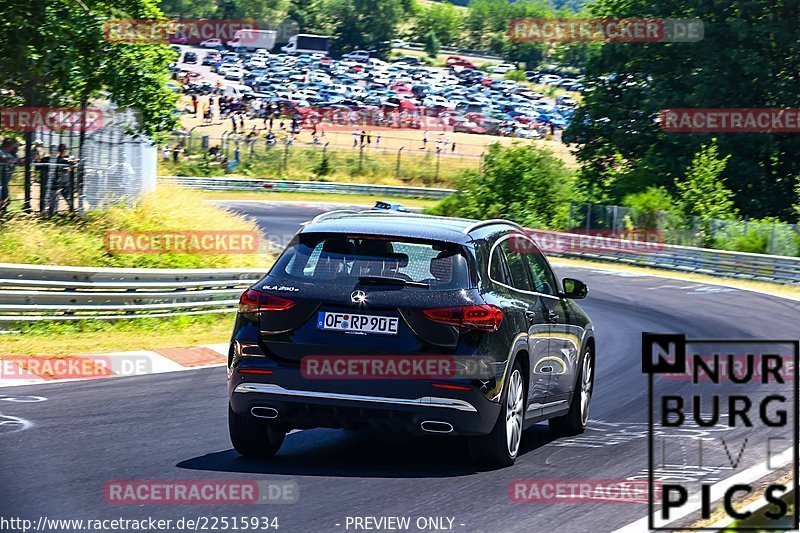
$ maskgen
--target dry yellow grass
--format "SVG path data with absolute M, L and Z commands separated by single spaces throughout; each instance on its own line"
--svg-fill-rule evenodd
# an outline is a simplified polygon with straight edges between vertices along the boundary
M 85 217 L 45 220 L 33 216 L 17 215 L 0 224 L 0 262 L 52 265 L 185 268 L 259 267 L 271 263 L 272 255 L 267 252 L 252 254 L 113 254 L 106 249 L 105 234 L 110 231 L 144 232 L 233 231 L 257 231 L 257 226 L 252 222 L 206 202 L 202 193 L 183 188 L 160 185 L 157 190 L 147 195 L 132 207 L 118 206 L 88 213 Z
M 456 144 L 456 153 L 449 159 L 442 157 L 442 165 L 451 165 L 462 159 L 467 167 L 478 168 L 480 155 L 493 143 L 508 145 L 516 143 L 533 145 L 550 150 L 559 158 L 564 161 L 567 168 L 578 168 L 578 164 L 568 145 L 563 144 L 560 140 L 522 139 L 500 136 L 448 132 L 444 133 L 431 130 L 429 134 L 428 151 L 435 153 L 436 138 L 447 138 Z M 371 132 L 374 143 L 376 134 L 381 133 L 381 149 L 395 152 L 403 146 L 405 154 L 414 153 L 423 153 L 423 130 L 415 129 L 366 129 Z M 191 114 L 184 114 L 181 118 L 182 127 L 186 130 L 193 129 L 194 141 L 198 147 L 200 136 L 208 135 L 211 139 L 211 145 L 218 144 L 223 133 L 231 129 L 230 120 L 217 120 L 213 125 L 202 125 L 202 119 Z M 365 128 L 339 129 L 334 130 L 330 125 L 325 125 L 326 137 L 322 142 L 330 142 L 329 149 L 339 149 L 352 152 L 352 131 Z M 313 137 L 310 129 L 304 129 L 295 138 L 295 147 L 313 146 Z M 245 131 L 250 131 L 254 126 L 264 140 L 263 119 L 246 119 L 245 124 Z M 207 101 L 208 97 L 200 97 L 200 108 Z M 374 145 L 369 151 L 375 152 Z M 285 126 L 289 128 L 289 120 Z M 279 127 L 277 121 L 274 128 Z

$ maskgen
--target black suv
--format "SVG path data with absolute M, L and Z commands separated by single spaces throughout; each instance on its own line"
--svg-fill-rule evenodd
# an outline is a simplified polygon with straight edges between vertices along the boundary
M 582 433 L 587 423 L 596 356 L 593 327 L 587 315 L 571 300 L 584 298 L 588 291 L 581 281 L 565 278 L 560 284 L 547 261 L 524 228 L 505 220 L 476 221 L 393 212 L 331 212 L 318 216 L 299 231 L 266 276 L 241 296 L 229 353 L 229 430 L 234 449 L 246 456 L 267 457 L 276 454 L 289 430 L 315 428 L 371 428 L 383 433 L 442 434 L 467 436 L 472 459 L 498 467 L 514 463 L 524 428 L 548 418 L 551 429 L 562 435 Z

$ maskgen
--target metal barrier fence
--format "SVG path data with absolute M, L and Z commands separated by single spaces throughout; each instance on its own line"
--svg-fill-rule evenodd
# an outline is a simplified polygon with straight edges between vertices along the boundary
M 453 189 L 444 189 L 421 187 L 412 187 L 347 183 L 256 179 L 187 177 L 164 176 L 157 178 L 161 181 L 170 182 L 184 187 L 208 190 L 251 190 L 287 192 L 317 192 L 347 194 L 361 194 L 411 197 L 441 199 L 455 192 Z
M 15 264 L 0 264 L 0 322 L 17 322 L 43 320 L 70 320 L 86 318 L 105 319 L 156 317 L 224 312 L 235 310 L 241 292 L 264 274 L 262 269 L 137 269 L 46 266 Z
M 766 221 L 726 219 L 714 219 L 704 220 L 699 217 L 687 217 L 678 213 L 663 211 L 644 211 L 622 206 L 579 203 L 571 203 L 568 227 L 585 231 L 603 230 L 622 231 L 629 227 L 645 230 L 659 231 L 665 243 L 675 245 L 705 247 L 789 256 L 800 256 L 800 226 L 772 220 Z
M 106 319 L 122 319 L 142 317 L 160 317 L 233 311 L 243 290 L 264 274 L 260 269 L 206 269 L 190 270 L 94 268 L 0 264 L 0 322 L 17 322 L 43 320 Z M 676 271 L 786 284 L 800 284 L 800 258 L 740 253 L 667 245 L 638 249 L 632 241 L 608 238 L 593 238 L 591 248 L 584 249 L 570 245 L 570 242 L 585 242 L 582 235 L 532 230 L 533 236 L 543 244 L 544 252 L 551 256 L 581 258 Z
M 307 129 L 294 136 L 285 131 L 277 131 L 275 138 L 265 139 L 262 130 L 255 136 L 227 131 L 216 137 L 191 132 L 185 135 L 174 135 L 168 144 L 162 148 L 162 157 L 167 167 L 181 173 L 195 172 L 209 175 L 245 172 L 272 175 L 293 179 L 313 179 L 333 175 L 392 177 L 401 181 L 418 181 L 428 185 L 450 183 L 465 170 L 478 170 L 482 167 L 484 145 L 458 145 L 448 138 L 431 134 L 429 141 L 402 139 L 396 139 L 384 134 L 382 145 L 376 133 L 352 136 L 352 132 L 329 131 L 325 138 L 313 140 Z
M 131 121 L 125 113 L 104 112 L 104 126 L 84 134 L 72 130 L 56 131 L 41 129 L 31 134 L 33 140 L 30 154 L 21 153 L 25 145 L 21 144 L 19 156 L 11 165 L 7 162 L 0 167 L 0 180 L 8 179 L 9 208 L 31 210 L 51 215 L 57 212 L 81 212 L 131 200 L 152 189 L 155 185 L 157 158 L 156 146 L 147 138 L 132 135 L 127 131 Z M 30 168 L 26 175 L 25 161 L 30 161 Z M 0 201 L 6 193 L 0 191 Z
M 622 239 L 538 230 L 531 230 L 533 237 L 541 242 L 553 243 L 548 246 L 543 246 L 543 251 L 550 256 L 586 259 L 685 272 L 782 284 L 800 284 L 800 258 L 783 256 L 757 254 L 653 243 L 646 243 Z

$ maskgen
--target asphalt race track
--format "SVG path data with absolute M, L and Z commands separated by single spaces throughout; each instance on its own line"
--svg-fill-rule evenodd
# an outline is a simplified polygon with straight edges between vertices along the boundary
M 332 430 L 292 432 L 275 460 L 259 461 L 242 459 L 232 450 L 227 434 L 225 368 L 215 368 L 158 375 L 0 389 L 0 481 L 0 515 L 36 519 L 43 515 L 52 518 L 171 518 L 209 516 L 278 516 L 281 532 L 344 532 L 347 516 L 408 516 L 453 518 L 453 532 L 600 532 L 618 529 L 645 516 L 646 505 L 639 503 L 513 503 L 508 496 L 509 482 L 519 479 L 625 479 L 646 474 L 647 381 L 641 370 L 641 332 L 683 332 L 692 338 L 800 338 L 800 303 L 741 290 L 689 282 L 581 268 L 558 268 L 556 273 L 584 279 L 590 294 L 581 304 L 596 324 L 598 357 L 590 426 L 582 438 L 555 439 L 544 424 L 525 433 L 517 465 L 498 471 L 477 471 L 469 465 L 462 442 L 444 437 L 391 443 L 369 434 Z M 111 480 L 209 480 L 293 480 L 299 485 L 299 500 L 295 504 L 236 506 L 177 505 L 109 505 L 104 499 L 104 485 Z M 226 202 L 225 206 L 254 217 L 271 239 L 283 243 L 301 222 L 332 206 L 244 202 Z M 724 464 L 723 450 L 710 448 L 705 452 L 708 464 Z M 741 462 L 754 465 L 764 459 L 744 455 Z

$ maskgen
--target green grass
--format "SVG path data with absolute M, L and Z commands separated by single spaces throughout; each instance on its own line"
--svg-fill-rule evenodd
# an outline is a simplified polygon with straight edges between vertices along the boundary
M 219 313 L 219 314 L 114 320 L 81 320 L 57 322 L 38 322 L 26 324 L 18 324 L 13 327 L 14 333 L 0 334 L 0 358 L 19 356 L 50 356 L 65 357 L 93 353 L 196 346 L 203 344 L 223 343 L 228 341 L 233 323 L 233 313 Z
M 267 149 L 262 142 L 257 142 L 251 155 L 249 148 L 240 147 L 240 164 L 230 175 L 249 177 L 268 177 L 276 179 L 364 183 L 369 184 L 450 187 L 461 172 L 467 169 L 477 169 L 480 163 L 479 157 L 445 154 L 440 155 L 437 171 L 437 154 L 431 151 L 408 150 L 401 153 L 399 168 L 397 150 L 388 150 L 381 152 L 342 148 L 329 148 L 324 154 L 328 162 L 323 163 L 323 152 L 321 148 L 294 147 L 286 151 L 282 145 Z M 158 172 L 162 175 L 185 176 L 225 176 L 225 169 L 218 163 L 210 163 L 203 154 L 188 157 L 176 164 L 171 161 L 161 161 Z M 233 147 L 228 157 L 233 158 Z
M 230 201 L 243 200 L 276 201 L 285 201 L 319 203 L 336 203 L 352 205 L 361 205 L 371 207 L 379 200 L 388 200 L 400 203 L 407 207 L 426 208 L 434 206 L 438 201 L 432 199 L 412 198 L 400 196 L 353 194 L 340 194 L 296 192 L 252 191 L 237 191 L 202 191 L 203 196 L 208 200 Z

